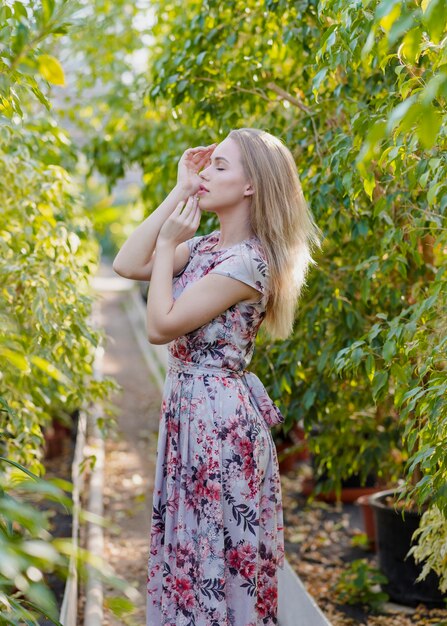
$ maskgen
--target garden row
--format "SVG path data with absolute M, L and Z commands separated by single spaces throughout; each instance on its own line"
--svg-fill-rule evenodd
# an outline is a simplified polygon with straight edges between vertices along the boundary
M 68 546 L 46 543 L 48 522 L 17 495 L 17 482 L 23 473 L 14 462 L 37 474 L 41 472 L 43 431 L 91 402 L 103 401 L 114 387 L 112 382 L 92 379 L 93 353 L 101 337 L 88 322 L 92 302 L 88 284 L 97 263 L 99 249 L 91 220 L 104 227 L 108 247 L 119 245 L 130 226 L 127 214 L 90 186 L 89 173 L 96 168 L 105 177 L 110 191 L 130 166 L 143 168 L 142 200 L 155 208 L 173 185 L 178 157 L 186 147 L 220 140 L 232 127 L 257 126 L 281 137 L 294 153 L 305 196 L 326 239 L 302 297 L 293 334 L 283 342 L 261 335 L 252 365 L 287 418 L 274 437 L 284 436 L 297 423 L 304 428 L 315 465 L 316 478 L 328 490 L 338 490 L 352 475 L 401 488 L 402 502 L 422 513 L 415 556 L 424 563 L 424 573 L 435 570 L 442 589 L 447 590 L 447 566 L 442 548 L 447 540 L 447 387 L 446 330 L 447 270 L 446 187 L 447 9 L 444 0 L 371 0 L 358 6 L 346 0 L 322 0 L 297 3 L 286 0 L 207 2 L 157 0 L 150 9 L 158 18 L 150 30 L 151 14 L 132 2 L 88 3 L 80 8 L 65 0 L 19 1 L 0 7 L 2 79 L 0 85 L 0 259 L 1 449 L 0 496 L 0 537 L 5 558 L 0 559 L 0 603 L 12 625 L 27 615 L 34 602 L 48 612 L 52 607 L 43 583 L 43 572 L 66 568 Z M 60 487 L 30 479 L 51 497 L 67 498 Z M 60 125 L 62 115 L 82 137 L 82 149 Z M 63 104 L 64 66 L 71 67 L 67 103 Z M 212 214 L 201 223 L 199 234 L 216 226 Z M 51 84 L 60 100 L 52 99 Z M 26 480 L 21 491 L 32 488 Z

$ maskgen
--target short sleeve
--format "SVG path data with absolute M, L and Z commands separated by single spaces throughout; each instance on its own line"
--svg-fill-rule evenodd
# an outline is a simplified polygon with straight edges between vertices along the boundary
M 220 261 L 215 266 L 208 274 L 214 273 L 224 275 L 236 279 L 249 285 L 260 291 L 263 296 L 267 294 L 268 288 L 268 267 L 263 257 L 253 248 L 248 247 L 240 251 L 234 252 Z
M 191 258 L 192 257 L 199 246 L 201 241 L 203 238 L 203 236 L 196 236 L 184 242 L 188 245 L 189 251 L 189 258 L 185 266 L 176 274 L 174 274 L 173 278 L 177 278 L 181 276 L 185 270 Z
M 190 256 L 192 256 L 203 238 L 203 236 L 199 235 L 198 235 L 186 241 L 187 244 L 189 248 L 190 254 Z

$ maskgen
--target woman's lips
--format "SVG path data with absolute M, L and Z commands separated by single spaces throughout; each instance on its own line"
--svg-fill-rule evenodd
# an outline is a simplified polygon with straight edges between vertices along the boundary
M 202 195 L 209 192 L 209 190 L 203 186 L 200 186 L 199 190 L 197 192 L 198 195 Z

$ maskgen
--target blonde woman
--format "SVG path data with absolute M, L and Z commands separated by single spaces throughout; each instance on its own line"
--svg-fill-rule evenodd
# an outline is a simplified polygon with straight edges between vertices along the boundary
M 297 301 L 309 264 L 314 262 L 310 253 L 313 244 L 320 246 L 320 233 L 304 200 L 293 157 L 281 141 L 265 131 L 245 128 L 231 131 L 221 143 L 186 150 L 179 161 L 178 182 L 164 202 L 131 234 L 112 265 L 117 273 L 128 278 L 150 281 L 147 303 L 147 330 L 150 343 L 167 344 L 169 364 L 162 401 L 153 502 L 147 587 L 147 626 L 269 626 L 277 623 L 277 570 L 284 565 L 283 521 L 280 479 L 276 452 L 270 428 L 284 419 L 257 376 L 247 370 L 261 323 L 272 338 L 284 339 L 291 333 Z M 203 210 L 217 214 L 221 228 L 203 236 L 195 236 Z

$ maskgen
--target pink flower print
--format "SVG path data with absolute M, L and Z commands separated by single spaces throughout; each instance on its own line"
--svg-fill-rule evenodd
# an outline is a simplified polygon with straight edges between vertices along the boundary
M 256 550 L 254 546 L 250 544 L 246 543 L 239 547 L 239 554 L 241 559 L 244 560 L 251 560 L 255 559 L 256 555 Z
M 274 561 L 267 561 L 269 560 L 265 561 L 261 569 L 262 573 L 266 575 L 268 578 L 272 578 L 275 575 L 276 569 Z
M 205 494 L 205 488 L 204 483 L 200 481 L 196 481 L 194 485 L 193 492 L 193 493 L 197 500 L 204 496 Z
M 230 430 L 234 430 L 238 428 L 239 424 L 239 417 L 232 414 L 228 421 L 228 429 Z
M 206 481 L 208 477 L 208 470 L 207 465 L 203 464 L 199 466 L 199 467 L 196 474 L 197 482 L 201 482 L 202 483 Z
M 237 446 L 238 442 L 240 439 L 240 433 L 235 429 L 230 432 L 228 437 L 229 441 L 232 446 Z
M 243 576 L 247 578 L 251 578 L 255 575 L 256 571 L 256 564 L 252 561 L 244 561 L 240 571 Z
M 230 549 L 227 555 L 227 559 L 229 566 L 230 567 L 238 571 L 239 571 L 240 568 L 242 563 L 242 559 L 238 549 L 237 548 L 233 548 L 231 549 Z
M 207 558 L 210 554 L 211 550 L 210 549 L 210 545 L 207 537 L 206 537 L 201 536 L 199 540 L 199 552 L 201 559 Z
M 209 480 L 206 489 L 206 496 L 211 499 L 217 501 L 219 501 L 221 496 L 221 488 L 219 483 L 215 481 L 211 482 Z
M 178 511 L 179 503 L 179 494 L 178 492 L 174 492 L 169 498 L 166 503 L 167 509 L 170 514 L 173 515 Z
M 240 476 L 240 470 L 239 466 L 237 462 L 233 462 L 229 464 L 227 471 L 227 476 L 228 480 L 233 481 L 238 480 Z
M 190 579 L 185 577 L 181 578 L 177 578 L 175 579 L 174 588 L 179 594 L 182 594 L 188 591 L 192 588 L 192 583 Z
M 256 604 L 256 608 L 258 612 L 261 619 L 267 617 L 269 608 L 267 603 L 261 593 L 258 597 Z
M 262 508 L 260 518 L 260 522 L 262 526 L 266 526 L 268 521 L 268 520 L 272 519 L 273 515 L 273 509 L 271 506 L 267 506 L 264 508 Z
M 254 467 L 253 458 L 250 456 L 246 456 L 244 457 L 243 458 L 243 463 L 242 470 L 244 474 L 245 477 L 249 482 L 250 487 L 252 488 L 254 476 Z
M 181 596 L 179 604 L 184 608 L 190 611 L 194 608 L 195 604 L 195 598 L 193 593 L 191 592 L 187 592 Z
M 277 589 L 274 585 L 270 585 L 265 588 L 265 589 L 262 594 L 266 604 L 269 608 L 270 610 L 277 605 Z
M 175 350 L 177 358 L 178 358 L 188 363 L 191 359 L 191 352 L 189 348 L 186 344 L 186 342 L 184 343 L 177 343 L 176 346 L 176 350 Z
M 194 553 L 190 544 L 183 545 L 179 544 L 177 548 L 177 565 L 182 568 L 184 567 L 187 561 L 193 561 Z
M 168 419 L 167 426 L 167 433 L 170 437 L 171 436 L 175 434 L 178 434 L 179 430 L 179 422 L 176 420 L 172 419 Z
M 248 457 L 248 456 L 252 455 L 253 451 L 253 445 L 249 438 L 244 436 L 245 437 L 239 438 L 236 442 L 236 448 L 239 454 L 244 458 Z
M 165 578 L 165 585 L 169 588 L 171 588 L 174 582 L 174 579 L 172 575 L 170 574 L 168 574 Z

